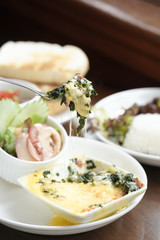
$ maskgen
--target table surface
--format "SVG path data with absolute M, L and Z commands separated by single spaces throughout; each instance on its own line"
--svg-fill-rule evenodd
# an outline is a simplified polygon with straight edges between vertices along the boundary
M 74 235 L 58 236 L 50 236 L 33 234 L 27 233 L 12 229 L 0 223 L 0 232 L 1 238 L 19 240 L 23 239 L 27 240 L 32 239 L 40 240 L 53 239 L 69 240 L 74 239 L 78 240 L 83 239 L 92 239 L 92 240 L 96 239 L 101 238 L 101 240 L 105 239 L 114 240 L 120 240 L 124 239 L 131 240 L 160 240 L 160 189 L 159 185 L 160 183 L 159 172 L 159 168 L 157 167 L 148 166 L 143 164 L 145 170 L 148 177 L 148 183 L 149 181 L 148 189 L 144 197 L 137 207 L 118 220 L 110 224 L 99 229 L 84 233 Z M 106 87 L 95 86 L 95 88 L 99 94 L 94 100 L 93 98 L 93 103 L 106 96 L 117 91 L 114 89 L 110 89 Z
M 56 1 L 46 0 L 16 0 L 16 5 L 13 1 L 7 0 L 0 0 L 0 16 L 4 20 L 0 22 L 0 28 L 3 29 L 0 40 L 0 45 L 10 40 L 18 41 L 23 40 L 41 41 L 54 43 L 58 43 L 62 45 L 71 44 L 81 47 L 86 53 L 90 59 L 92 71 L 99 67 L 101 71 L 96 70 L 94 74 L 99 76 L 102 71 L 107 73 L 108 79 L 112 79 L 112 82 L 119 84 L 119 76 L 123 75 L 121 82 L 127 85 L 129 79 L 139 85 L 142 81 L 153 80 L 159 83 L 160 70 L 159 66 L 160 58 L 160 0 L 68 0 L 60 0 Z M 115 72 L 115 66 L 118 67 Z

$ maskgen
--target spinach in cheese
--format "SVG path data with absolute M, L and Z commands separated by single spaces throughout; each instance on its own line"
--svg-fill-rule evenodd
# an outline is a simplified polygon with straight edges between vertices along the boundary
M 72 212 L 75 214 L 81 214 L 92 210 L 99 207 L 103 208 L 106 203 L 119 199 L 131 192 L 136 191 L 143 187 L 142 183 L 130 173 L 125 174 L 119 171 L 114 166 L 107 169 L 98 170 L 100 167 L 100 163 L 98 160 L 78 158 L 73 158 L 69 160 L 68 169 L 68 175 L 64 178 L 62 173 L 55 171 L 54 167 L 50 169 L 43 170 L 38 170 L 28 176 L 27 181 L 27 188 L 39 198 L 44 198 L 51 202 Z
M 57 99 L 61 100 L 61 104 L 65 103 L 63 104 L 69 105 L 70 110 L 72 111 L 76 110 L 77 112 L 77 116 L 79 119 L 79 125 L 77 129 L 77 133 L 79 133 L 84 126 L 85 122 L 85 120 L 90 112 L 91 108 L 91 100 L 93 96 L 97 94 L 92 85 L 92 82 L 86 79 L 87 78 L 82 78 L 80 74 L 76 74 L 73 78 L 59 87 L 51 91 L 47 92 L 47 97 L 48 97 L 52 100 L 57 100 Z

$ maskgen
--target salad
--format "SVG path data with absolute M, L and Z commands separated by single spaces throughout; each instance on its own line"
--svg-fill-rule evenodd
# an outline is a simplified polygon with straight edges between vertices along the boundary
M 11 99 L 19 103 L 20 103 L 20 96 L 21 98 L 19 91 L 16 91 L 10 90 L 9 89 L 5 91 L 0 91 L 0 100 L 5 99 Z
M 48 116 L 48 107 L 46 103 L 42 99 L 29 103 L 22 108 L 20 107 L 18 103 L 10 99 L 4 99 L 0 101 L 1 116 L 0 121 L 0 146 L 8 153 L 21 159 L 32 161 L 42 161 L 47 160 L 53 157 L 58 154 L 61 148 L 62 142 L 60 133 L 54 128 L 50 126 L 46 125 L 46 123 Z
M 160 100 L 159 98 L 155 98 L 150 102 L 145 105 L 139 105 L 135 103 L 129 108 L 125 110 L 123 114 L 118 116 L 115 118 L 110 118 L 108 117 L 106 112 L 102 109 L 95 109 L 95 116 L 97 111 L 100 113 L 98 115 L 101 117 L 97 117 L 90 119 L 90 124 L 89 128 L 90 128 L 94 131 L 100 131 L 104 136 L 112 141 L 117 144 L 122 145 L 123 145 L 126 135 L 133 120 L 135 116 L 140 115 L 138 114 L 155 113 L 160 113 Z

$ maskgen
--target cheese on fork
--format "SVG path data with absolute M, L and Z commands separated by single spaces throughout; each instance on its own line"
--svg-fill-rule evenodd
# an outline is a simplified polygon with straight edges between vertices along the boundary
M 68 102 L 72 102 L 71 101 L 75 104 L 75 108 L 80 115 L 84 117 L 87 117 L 90 111 L 91 107 L 91 94 L 88 93 L 87 95 L 86 90 L 87 89 L 78 87 L 75 80 L 72 80 L 67 83 L 65 87 L 66 93 L 65 95 Z
M 55 101 L 56 100 L 60 100 L 61 104 L 65 104 L 69 106 L 70 110 L 72 111 L 76 110 L 77 112 L 77 117 L 79 117 L 79 126 L 77 129 L 77 133 L 79 133 L 84 126 L 85 124 L 85 120 L 90 112 L 91 108 L 91 100 L 93 96 L 97 94 L 92 85 L 92 82 L 86 79 L 87 78 L 82 78 L 80 74 L 76 74 L 73 78 L 55 89 L 46 93 L 46 97 L 47 97 L 51 100 Z
M 86 79 L 87 78 L 82 78 L 80 74 L 76 74 L 71 80 L 68 80 L 68 81 L 57 88 L 50 91 L 46 93 L 46 96 L 52 100 L 61 100 L 61 103 L 69 104 L 70 110 L 77 110 L 78 114 L 84 117 L 87 117 L 90 111 L 91 105 L 91 100 L 94 95 L 98 95 L 97 94 L 92 85 L 92 82 Z

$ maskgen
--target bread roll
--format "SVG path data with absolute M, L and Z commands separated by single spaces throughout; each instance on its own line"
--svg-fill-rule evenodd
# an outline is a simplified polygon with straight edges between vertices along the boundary
M 21 41 L 16 42 L 10 41 L 3 45 L 0 49 L 0 76 L 8 78 L 22 79 L 34 82 L 34 83 L 53 84 L 61 84 L 72 78 L 75 74 L 80 72 L 83 77 L 89 69 L 89 60 L 84 51 L 77 47 L 72 45 L 68 45 L 62 46 L 55 44 L 40 42 L 33 42 L 29 41 L 25 42 Z

